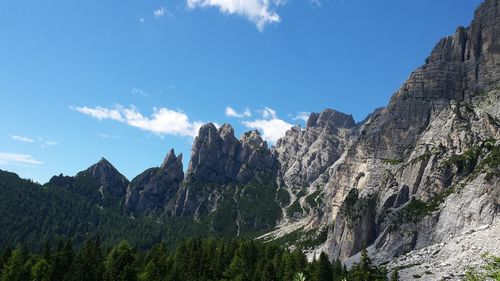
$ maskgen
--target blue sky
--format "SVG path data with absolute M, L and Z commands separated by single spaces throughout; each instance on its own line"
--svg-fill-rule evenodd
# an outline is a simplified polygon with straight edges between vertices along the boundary
M 390 97 L 413 70 L 421 64 L 441 37 L 452 34 L 458 25 L 468 25 L 480 0 L 386 0 L 382 1 L 338 0 L 185 0 L 150 1 L 130 0 L 112 1 L 0 0 L 0 121 L 0 169 L 13 171 L 43 183 L 53 175 L 61 173 L 72 175 L 105 157 L 130 179 L 147 168 L 159 165 L 169 148 L 184 153 L 186 166 L 194 135 L 199 125 L 206 122 L 232 123 L 238 136 L 250 128 L 258 128 L 271 143 L 291 124 L 304 124 L 303 113 L 318 111 L 328 107 L 352 114 L 358 122 L 376 108 L 387 104 Z

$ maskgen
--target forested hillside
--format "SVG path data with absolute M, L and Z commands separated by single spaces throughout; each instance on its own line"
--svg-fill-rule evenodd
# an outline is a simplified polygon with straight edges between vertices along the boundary
M 168 224 L 160 224 L 148 218 L 135 219 L 121 214 L 113 210 L 103 208 L 90 200 L 86 197 L 61 187 L 43 186 L 28 180 L 19 178 L 16 174 L 0 170 L 0 228 L 0 246 L 4 248 L 14 246 L 20 243 L 30 249 L 41 249 L 44 243 L 61 239 L 71 239 L 77 245 L 81 245 L 88 236 L 101 236 L 103 245 L 112 245 L 126 238 L 134 246 L 143 249 L 148 248 L 154 244 L 164 241 L 170 246 L 188 236 L 198 236 L 197 225 L 193 223 L 185 223 L 180 219 L 172 219 Z
M 371 265 L 369 257 L 365 255 L 360 264 L 348 271 L 337 261 L 331 263 L 323 252 L 316 261 L 308 262 L 304 254 L 299 249 L 291 252 L 273 244 L 267 244 L 246 240 L 190 239 L 182 242 L 172 251 L 163 243 L 156 245 L 147 251 L 138 251 L 125 241 L 116 244 L 109 250 L 104 250 L 99 239 L 88 239 L 80 250 L 76 250 L 72 242 L 59 242 L 54 248 L 47 244 L 39 254 L 28 252 L 21 247 L 5 251 L 0 261 L 1 281 L 23 281 L 30 280 L 49 281 L 207 281 L 223 280 L 254 281 L 284 281 L 299 280 L 318 281 L 357 280 L 386 280 L 385 271 Z

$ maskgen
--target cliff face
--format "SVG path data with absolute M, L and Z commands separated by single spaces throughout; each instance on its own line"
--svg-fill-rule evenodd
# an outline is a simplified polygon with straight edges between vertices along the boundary
M 158 215 L 168 210 L 170 202 L 176 195 L 184 178 L 182 159 L 182 155 L 176 156 L 173 148 L 167 155 L 161 166 L 157 168 L 152 168 L 147 170 L 134 178 L 128 187 L 125 202 L 125 208 L 127 213 L 145 215 L 154 214 Z
M 331 258 L 351 263 L 363 247 L 368 247 L 375 261 L 382 263 L 407 252 L 443 242 L 484 225 L 495 223 L 498 219 L 499 205 L 498 177 L 500 128 L 500 15 L 499 0 L 487 0 L 477 10 L 469 28 L 459 27 L 454 35 L 441 40 L 432 51 L 425 64 L 413 72 L 385 107 L 376 111 L 360 124 L 354 124 L 341 115 L 335 114 L 328 126 L 313 127 L 324 113 L 311 115 L 306 130 L 294 127 L 278 142 L 274 151 L 281 164 L 279 180 L 282 187 L 289 192 L 292 201 L 286 206 L 288 217 L 277 229 L 263 236 L 266 240 L 284 236 L 301 229 L 305 231 L 328 230 L 326 242 L 315 249 L 327 251 Z
M 392 98 L 388 106 L 373 116 L 361 127 L 359 136 L 347 149 L 343 159 L 332 166 L 327 173 L 329 178 L 325 184 L 326 196 L 330 202 L 323 210 L 329 215 L 324 217 L 323 223 L 335 223 L 334 229 L 329 235 L 326 245 L 332 258 L 348 259 L 365 245 L 373 245 L 373 250 L 382 260 L 411 250 L 442 241 L 471 227 L 492 222 L 498 213 L 497 191 L 490 188 L 495 185 L 495 180 L 485 183 L 485 174 L 489 173 L 485 163 L 494 152 L 499 138 L 498 108 L 500 103 L 497 89 L 500 79 L 500 9 L 498 0 L 488 0 L 480 6 L 470 27 L 457 29 L 455 35 L 442 39 L 434 49 L 424 65 L 415 71 Z M 353 203 L 354 209 L 344 200 L 351 189 L 359 190 L 359 199 Z M 344 210 L 354 210 L 352 215 Z

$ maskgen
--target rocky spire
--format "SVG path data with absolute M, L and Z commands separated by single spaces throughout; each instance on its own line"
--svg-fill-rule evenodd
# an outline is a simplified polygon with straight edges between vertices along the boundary
M 91 175 L 95 179 L 97 180 L 102 187 L 105 194 L 109 194 L 116 197 L 120 197 L 124 195 L 126 191 L 126 188 L 129 182 L 108 160 L 102 157 L 100 161 L 93 165 L 88 168 L 85 172 Z

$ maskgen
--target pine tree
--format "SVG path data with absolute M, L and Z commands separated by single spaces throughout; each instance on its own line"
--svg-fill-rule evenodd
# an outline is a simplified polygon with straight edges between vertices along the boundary
M 314 281 L 331 281 L 333 277 L 333 274 L 330 262 L 329 261 L 328 256 L 323 252 L 322 252 L 319 257 L 319 258 L 316 262 L 314 268 L 313 266 L 312 279 Z
M 398 281 L 399 279 L 399 275 L 398 270 L 399 269 L 395 268 L 392 273 L 391 277 L 391 281 Z
M 52 255 L 51 264 L 50 281 L 63 281 L 65 276 L 70 269 L 74 258 L 73 247 L 72 243 L 70 241 L 64 242 L 60 241 L 56 249 L 56 252 Z
M 372 265 L 372 262 L 370 258 L 366 249 L 361 250 L 361 257 L 360 261 L 357 265 L 352 268 L 349 274 L 349 280 L 358 281 L 372 281 L 385 280 L 387 279 L 385 273 L 380 270 Z
M 135 256 L 135 252 L 132 248 L 127 241 L 123 241 L 114 247 L 108 255 L 105 261 L 104 281 L 135 281 L 136 279 L 137 271 L 134 266 Z
M 49 264 L 45 258 L 40 258 L 33 266 L 31 269 L 31 275 L 34 281 L 50 281 L 50 273 L 51 269 Z
M 31 272 L 27 269 L 26 262 L 27 260 L 23 251 L 21 247 L 17 247 L 11 254 L 10 258 L 7 261 L 2 272 L 1 281 L 24 281 L 29 280 L 31 276 Z
M 155 281 L 166 280 L 168 273 L 168 257 L 165 243 L 161 243 L 161 244 L 153 248 L 146 259 L 147 263 L 142 272 L 140 273 L 139 278 L 140 281 Z
M 103 279 L 104 266 L 103 261 L 103 255 L 102 251 L 100 247 L 100 241 L 98 238 L 93 241 L 91 239 L 87 239 L 83 247 L 75 258 L 70 270 L 65 278 L 65 281 L 102 281 Z

